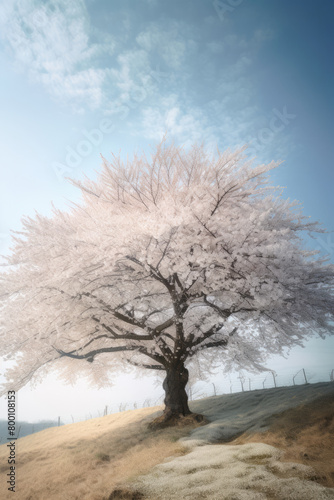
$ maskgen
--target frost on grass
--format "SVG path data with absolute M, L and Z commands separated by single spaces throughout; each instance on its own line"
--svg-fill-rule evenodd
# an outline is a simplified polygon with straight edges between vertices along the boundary
M 268 426 L 268 420 L 272 415 L 311 401 L 322 396 L 333 396 L 333 385 L 328 383 L 320 383 L 299 386 L 283 387 L 225 395 L 223 398 L 219 396 L 208 398 L 190 403 L 192 411 L 202 413 L 210 423 L 194 430 L 188 438 L 182 439 L 182 444 L 187 446 L 187 441 L 195 440 L 198 444 L 230 441 L 240 434 L 246 432 L 263 432 Z
M 334 499 L 334 490 L 327 489 L 306 479 L 313 475 L 313 470 L 305 465 L 289 463 L 284 464 L 279 462 L 282 452 L 271 446 L 261 443 L 251 443 L 253 444 L 231 446 L 225 445 L 211 445 L 197 446 L 188 454 L 157 466 L 147 475 L 143 477 L 135 484 L 136 488 L 144 493 L 146 499 L 165 500 L 183 499 L 188 500 L 266 500 L 271 497 L 280 500 L 325 500 Z
M 285 462 L 285 450 L 261 442 L 261 434 L 270 424 L 272 415 L 297 407 L 304 414 L 306 410 L 304 405 L 315 405 L 321 395 L 324 401 L 333 400 L 334 388 L 332 383 L 318 383 L 318 384 L 270 389 L 208 398 L 192 402 L 191 406 L 194 411 L 201 411 L 211 423 L 192 431 L 189 436 L 181 439 L 182 446 L 189 452 L 185 456 L 179 457 L 157 466 L 147 475 L 140 478 L 134 486 L 138 491 L 142 491 L 148 500 L 198 499 L 217 500 L 324 500 L 334 499 L 334 489 L 325 487 L 315 483 L 318 474 L 313 468 L 305 464 Z M 230 440 L 237 435 L 251 436 L 254 432 L 259 442 L 243 444 L 212 444 L 213 442 Z M 313 431 L 321 441 L 321 429 L 315 426 Z M 294 428 L 298 427 L 298 418 L 291 424 Z M 317 465 L 318 472 L 321 467 L 320 461 Z M 293 460 L 299 460 L 298 453 Z M 324 449 L 324 461 L 327 455 Z M 317 416 L 313 421 L 318 422 Z

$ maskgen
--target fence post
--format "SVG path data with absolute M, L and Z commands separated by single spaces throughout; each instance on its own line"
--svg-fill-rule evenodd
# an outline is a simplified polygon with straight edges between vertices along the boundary
M 295 377 L 298 375 L 299 371 L 293 376 L 293 385 L 295 386 L 296 385 L 295 382 Z
M 58 416 L 58 428 L 60 425 L 60 416 Z
M 276 380 L 276 374 L 275 376 L 274 372 L 271 372 L 273 377 L 275 388 L 277 387 Z
M 242 392 L 244 392 L 244 383 L 245 379 L 244 375 L 239 373 L 239 376 L 238 377 L 240 381 L 241 385 Z
M 305 379 L 305 383 L 308 384 L 308 382 L 306 376 L 305 369 L 303 368 L 304 377 Z
M 216 390 L 215 385 L 216 384 L 212 383 L 214 391 L 214 396 L 216 396 Z
M 265 389 L 265 386 L 264 386 L 266 379 L 267 381 L 268 373 L 263 381 L 263 389 Z

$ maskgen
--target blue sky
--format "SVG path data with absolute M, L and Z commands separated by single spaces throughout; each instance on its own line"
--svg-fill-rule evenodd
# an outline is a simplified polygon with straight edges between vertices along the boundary
M 285 196 L 302 201 L 305 214 L 321 221 L 328 230 L 334 231 L 333 214 L 334 210 L 333 127 L 333 37 L 334 5 L 332 1 L 300 0 L 227 0 L 223 1 L 189 0 L 164 2 L 159 0 L 114 1 L 80 0 L 65 1 L 8 0 L 0 6 L 0 61 L 2 72 L 0 87 L 1 182 L 0 211 L 0 252 L 8 252 L 10 229 L 20 229 L 20 217 L 38 212 L 50 214 L 51 200 L 58 208 L 66 208 L 69 200 L 76 200 L 79 194 L 63 177 L 94 176 L 101 163 L 99 154 L 109 157 L 111 152 L 124 154 L 147 148 L 160 140 L 164 131 L 180 145 L 202 140 L 209 147 L 236 147 L 249 142 L 251 156 L 256 155 L 259 161 L 284 160 L 284 164 L 271 175 L 275 184 L 286 186 Z M 329 367 L 334 343 L 321 341 L 308 362 Z M 311 245 L 334 258 L 334 234 L 316 237 Z

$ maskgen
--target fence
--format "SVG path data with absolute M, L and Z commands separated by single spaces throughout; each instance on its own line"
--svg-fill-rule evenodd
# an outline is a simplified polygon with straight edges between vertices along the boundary
M 223 383 L 211 382 L 208 387 L 201 391 L 195 384 L 190 386 L 188 393 L 190 400 L 206 397 L 225 394 L 280 387 L 305 384 L 311 383 L 315 383 L 315 378 L 317 378 L 316 382 L 334 381 L 334 369 L 328 372 L 328 379 L 325 375 L 320 377 L 312 371 L 301 368 L 299 371 L 287 374 L 279 375 L 274 371 L 265 372 L 254 377 L 247 376 L 243 373 L 239 373 L 233 380 L 230 377 L 228 382 Z
M 200 382 L 188 384 L 187 392 L 190 401 L 207 397 L 227 394 L 296 385 L 307 384 L 314 381 L 316 374 L 307 369 L 302 368 L 296 372 L 279 376 L 275 371 L 269 371 L 252 378 L 240 372 L 233 380 L 229 377 L 228 382 L 221 383 L 217 382 L 210 382 L 202 385 L 202 388 Z M 81 418 L 75 418 L 71 415 L 64 418 L 58 417 L 53 421 L 46 421 L 32 424 L 25 422 L 18 422 L 17 428 L 18 432 L 17 437 L 22 437 L 42 430 L 47 428 L 64 425 L 66 423 L 74 423 L 104 416 L 115 413 L 142 408 L 154 407 L 163 404 L 164 395 L 162 394 L 157 398 L 151 399 L 150 397 L 140 401 L 128 402 L 123 402 L 117 405 L 106 405 L 103 409 L 93 413 L 89 413 Z M 324 377 L 316 382 L 334 381 L 334 368 L 328 374 L 327 381 Z M 0 444 L 5 442 L 4 436 L 7 432 L 2 430 L 0 421 Z

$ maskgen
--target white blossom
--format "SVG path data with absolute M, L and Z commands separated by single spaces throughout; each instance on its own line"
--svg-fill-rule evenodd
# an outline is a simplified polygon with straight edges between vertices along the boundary
M 242 150 L 210 156 L 202 147 L 194 146 L 188 152 L 162 141 L 149 159 L 144 155 L 124 164 L 115 156 L 110 163 L 105 160 L 97 181 L 72 182 L 82 190 L 82 202 L 65 212 L 55 209 L 51 218 L 39 214 L 23 219 L 23 232 L 16 234 L 7 269 L 1 274 L 1 355 L 18 363 L 6 373 L 11 387 L 18 388 L 54 366 L 67 378 L 84 375 L 90 377 L 94 383 L 105 384 L 112 373 L 124 369 L 127 363 L 138 368 L 165 369 L 167 364 L 179 359 L 199 375 L 209 371 L 217 361 L 227 368 L 261 369 L 265 354 L 279 354 L 311 335 L 332 333 L 334 267 L 314 252 L 303 250 L 301 232 L 324 231 L 303 215 L 296 203 L 285 200 L 268 185 L 268 172 L 278 164 L 252 166 Z

